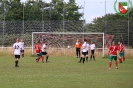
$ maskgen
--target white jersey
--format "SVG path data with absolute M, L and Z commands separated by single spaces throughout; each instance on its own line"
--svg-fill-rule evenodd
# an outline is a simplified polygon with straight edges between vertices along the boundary
M 46 46 L 47 48 L 46 44 L 43 44 L 42 48 L 42 52 L 46 52 Z
M 87 47 L 87 43 L 85 41 L 82 45 L 82 52 L 87 52 L 86 47 Z
M 14 51 L 14 55 L 20 55 L 20 53 L 21 47 L 19 42 L 13 44 Z
M 95 50 L 95 44 L 91 44 L 90 47 L 91 50 Z
M 89 48 L 89 44 L 87 44 L 86 49 L 88 52 Z
M 20 44 L 21 49 L 22 48 L 23 51 L 24 49 L 24 42 L 19 42 Z

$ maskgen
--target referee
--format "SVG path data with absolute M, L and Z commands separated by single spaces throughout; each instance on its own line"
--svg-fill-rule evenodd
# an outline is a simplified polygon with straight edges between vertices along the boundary
M 77 59 L 79 57 L 80 59 L 80 49 L 82 46 L 83 45 L 79 42 L 78 38 L 75 44 L 76 49 L 76 53 Z

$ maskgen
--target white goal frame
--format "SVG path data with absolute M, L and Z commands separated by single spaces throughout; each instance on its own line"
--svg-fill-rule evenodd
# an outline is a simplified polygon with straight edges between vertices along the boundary
M 105 54 L 104 49 L 105 51 L 104 43 L 105 45 L 104 33 L 100 32 L 90 32 L 86 33 L 72 32 L 32 32 L 32 55 L 34 55 L 34 34 L 66 34 L 64 35 L 69 34 L 76 34 L 74 35 L 80 34 L 84 35 L 88 34 L 92 35 L 90 34 L 101 34 L 102 36 L 102 48 L 96 48 L 98 49 L 102 49 L 102 55 L 104 58 Z

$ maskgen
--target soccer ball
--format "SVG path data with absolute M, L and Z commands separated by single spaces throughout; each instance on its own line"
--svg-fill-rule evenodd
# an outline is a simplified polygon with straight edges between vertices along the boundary
M 72 47 L 68 45 L 67 48 L 71 48 Z

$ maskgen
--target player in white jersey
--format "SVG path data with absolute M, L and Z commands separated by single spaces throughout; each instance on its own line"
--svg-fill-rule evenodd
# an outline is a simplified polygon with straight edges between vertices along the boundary
M 94 60 L 95 62 L 95 56 L 94 55 L 96 46 L 95 45 L 92 40 L 90 46 L 91 54 L 90 59 L 91 61 L 93 57 Z
M 82 56 L 81 56 L 79 63 L 82 61 L 84 63 L 85 62 L 86 52 L 87 52 L 86 46 L 87 47 L 87 43 L 86 43 L 87 40 L 86 39 L 84 39 L 84 43 L 82 44 Z M 83 61 L 82 60 L 83 60 Z
M 44 43 L 42 46 L 42 55 L 46 55 L 46 64 L 48 62 L 48 58 L 49 56 L 46 50 L 47 48 L 47 42 L 45 40 Z
M 24 42 L 22 38 L 20 41 L 20 45 L 22 49 L 21 52 L 23 60 L 24 58 Z
M 12 53 L 15 57 L 15 67 L 19 67 L 18 64 L 20 57 L 20 53 L 21 47 L 18 39 L 16 39 L 16 43 L 13 44 L 13 52 Z
M 86 50 L 87 50 L 86 55 L 86 60 L 88 63 L 88 53 L 90 45 L 87 43 Z

